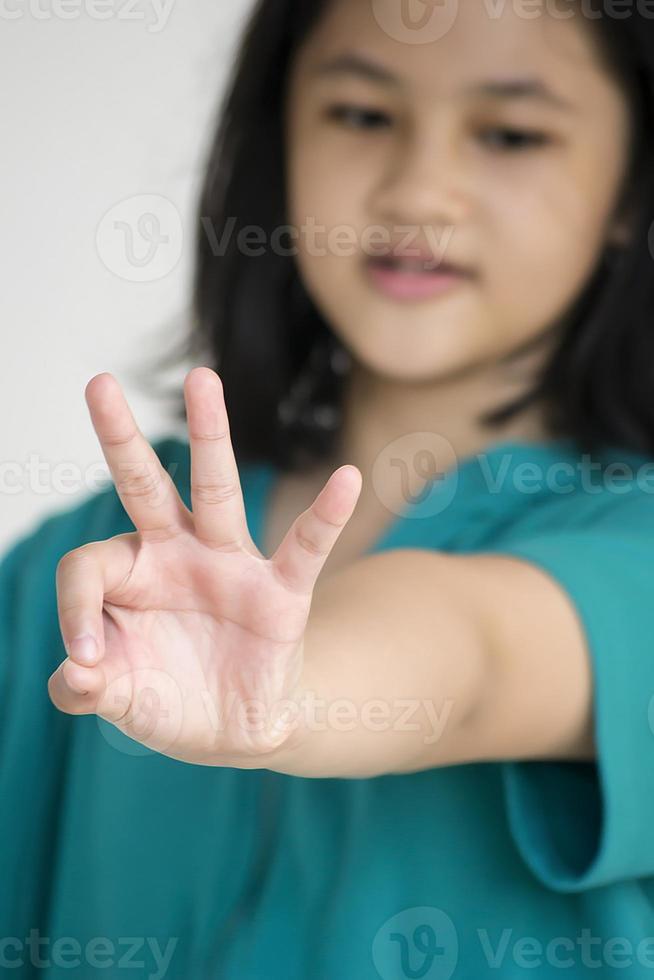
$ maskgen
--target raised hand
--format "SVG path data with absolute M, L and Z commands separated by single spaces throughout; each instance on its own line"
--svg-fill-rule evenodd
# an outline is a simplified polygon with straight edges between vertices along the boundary
M 249 535 L 220 377 L 202 366 L 187 374 L 184 385 L 191 455 L 191 511 L 184 505 L 169 475 L 138 428 L 117 381 L 109 374 L 96 375 L 84 391 L 91 418 L 119 496 L 137 531 L 86 545 L 67 553 L 57 566 L 56 585 L 60 627 L 68 657 L 48 679 L 49 696 L 56 707 L 69 714 L 97 714 L 149 748 L 191 763 L 244 766 L 283 745 L 291 733 L 283 712 L 299 689 L 303 666 L 304 634 L 315 584 L 326 560 L 354 510 L 361 488 L 361 474 L 354 466 L 342 466 L 333 473 L 310 507 L 297 517 L 272 558 L 263 557 Z

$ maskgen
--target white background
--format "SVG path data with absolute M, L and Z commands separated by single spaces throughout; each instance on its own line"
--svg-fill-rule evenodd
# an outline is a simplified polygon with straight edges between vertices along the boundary
M 0 304 L 3 344 L 0 431 L 0 553 L 47 515 L 82 502 L 92 491 L 87 484 L 104 462 L 84 401 L 84 385 L 97 373 L 110 370 L 120 381 L 141 427 L 150 440 L 182 431 L 163 402 L 130 376 L 131 367 L 144 368 L 185 326 L 192 272 L 192 216 L 216 111 L 240 27 L 252 3 L 245 0 L 99 0 L 37 0 L 0 0 L 0 93 L 2 122 L 0 251 L 3 271 Z M 153 195 L 171 202 L 159 231 L 171 233 L 151 266 L 120 262 L 116 243 L 126 241 L 126 233 L 115 230 L 113 221 L 135 221 L 140 198 Z M 135 198 L 138 204 L 128 205 L 101 224 L 104 215 L 119 202 Z M 132 254 L 138 258 L 151 246 L 135 236 Z M 187 366 L 164 379 L 182 382 Z M 155 281 L 134 281 L 135 277 L 157 274 Z M 165 224 L 179 212 L 178 226 Z

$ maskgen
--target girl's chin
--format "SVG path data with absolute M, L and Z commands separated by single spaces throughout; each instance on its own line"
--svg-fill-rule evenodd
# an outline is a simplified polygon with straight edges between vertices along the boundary
M 479 363 L 481 352 L 476 355 L 470 348 L 463 350 L 461 345 L 431 343 L 408 347 L 406 342 L 399 347 L 395 345 L 373 344 L 362 343 L 360 334 L 355 342 L 347 344 L 355 363 L 367 373 L 401 382 L 417 383 L 437 380 L 465 370 Z
M 469 315 L 463 317 L 459 311 L 450 316 L 431 310 L 398 312 L 387 308 L 360 305 L 356 314 L 340 318 L 340 322 L 347 324 L 345 332 L 354 346 L 374 357 L 397 360 L 401 363 L 414 362 L 419 365 L 444 355 L 458 359 L 465 356 L 477 338 L 489 336 L 488 332 L 480 329 L 479 319 Z

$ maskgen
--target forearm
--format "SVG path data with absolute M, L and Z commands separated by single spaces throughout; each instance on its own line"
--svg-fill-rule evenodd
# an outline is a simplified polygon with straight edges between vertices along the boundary
M 295 729 L 284 747 L 266 757 L 265 767 L 301 776 L 360 777 L 403 772 L 472 761 L 481 757 L 484 734 L 478 720 L 488 666 L 483 630 L 475 614 L 475 605 L 462 591 L 459 580 L 448 573 L 448 559 L 435 553 L 397 550 L 365 557 L 325 580 L 315 591 L 305 638 L 304 672 L 293 699 Z M 429 602 L 415 586 L 419 576 L 429 575 Z

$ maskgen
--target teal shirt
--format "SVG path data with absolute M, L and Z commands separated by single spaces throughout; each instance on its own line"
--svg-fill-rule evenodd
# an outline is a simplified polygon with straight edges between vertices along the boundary
M 68 550 L 133 529 L 112 486 L 44 520 L 11 546 L 0 564 L 0 975 L 25 978 L 166 977 L 170 980 L 372 980 L 578 977 L 597 975 L 654 978 L 654 465 L 623 452 L 606 455 L 627 465 L 602 479 L 565 441 L 552 444 L 497 443 L 481 457 L 470 456 L 395 520 L 372 551 L 404 547 L 515 555 L 542 567 L 570 594 L 583 624 L 593 664 L 597 763 L 541 761 L 471 764 L 363 779 L 308 779 L 267 772 L 193 766 L 152 753 L 94 716 L 71 717 L 55 710 L 47 695 L 46 680 L 65 656 L 58 625 L 54 579 L 56 563 Z M 250 531 L 260 547 L 270 491 L 278 474 L 269 465 L 251 464 L 240 469 Z M 189 446 L 171 437 L 154 445 L 189 507 Z

